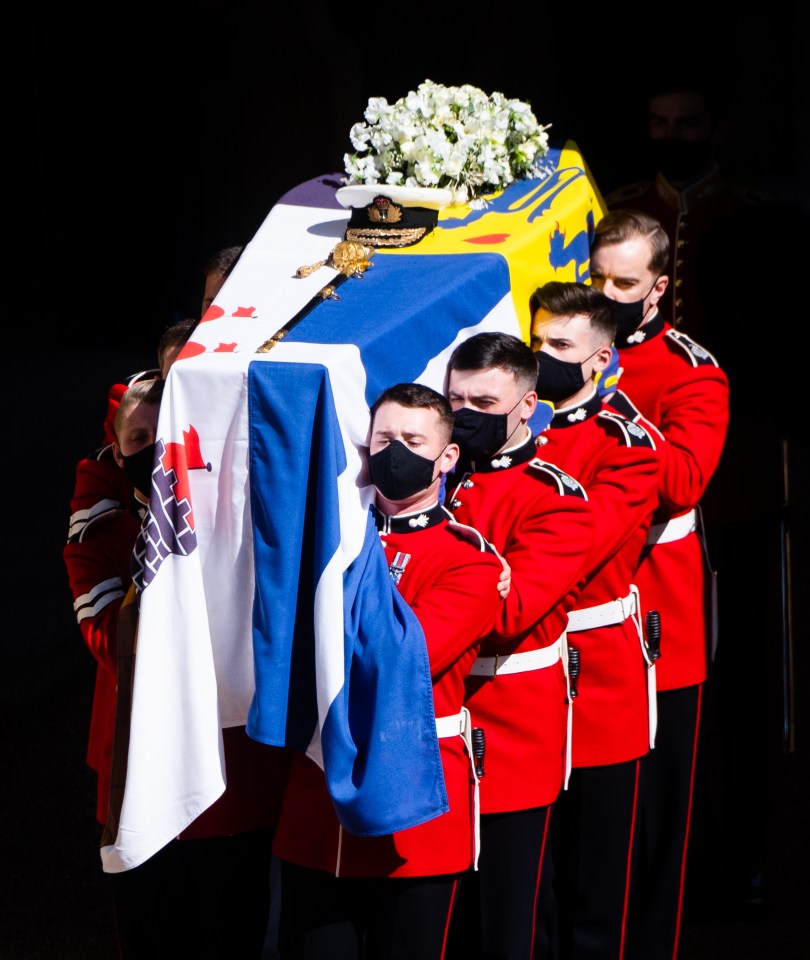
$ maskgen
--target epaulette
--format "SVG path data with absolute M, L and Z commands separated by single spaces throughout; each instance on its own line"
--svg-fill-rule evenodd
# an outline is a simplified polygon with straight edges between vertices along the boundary
M 528 466 L 544 473 L 551 477 L 556 483 L 560 495 L 572 495 L 587 500 L 588 496 L 583 486 L 575 479 L 554 464 L 542 460 L 537 457 L 528 462 Z
M 774 202 L 773 196 L 768 194 L 761 190 L 744 184 L 730 184 L 729 188 L 734 197 L 744 203 L 752 205 L 765 204 Z
M 703 365 L 712 365 L 719 368 L 717 360 L 712 354 L 686 334 L 670 328 L 665 335 L 678 346 L 690 360 L 692 366 L 697 367 Z
M 598 413 L 597 417 L 603 418 L 619 427 L 625 441 L 625 445 L 629 447 L 645 447 L 651 449 L 656 449 L 654 438 L 642 425 L 617 413 L 604 410 Z
M 648 191 L 652 185 L 652 181 L 648 180 L 645 180 L 636 182 L 617 188 L 604 197 L 606 204 L 609 208 L 616 204 L 621 204 L 638 198 Z
M 461 539 L 465 540 L 473 545 L 479 552 L 490 553 L 497 556 L 497 551 L 491 543 L 485 539 L 481 533 L 476 528 L 451 520 L 447 524 L 448 529 Z
M 640 410 L 635 406 L 626 393 L 621 390 L 617 390 L 610 396 L 609 403 L 611 407 L 628 420 L 636 421 L 641 415 Z

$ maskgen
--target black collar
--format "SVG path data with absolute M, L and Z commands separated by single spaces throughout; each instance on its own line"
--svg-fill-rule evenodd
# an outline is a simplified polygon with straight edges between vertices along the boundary
M 411 533 L 433 527 L 452 518 L 445 508 L 438 503 L 429 509 L 406 514 L 402 514 L 394 516 L 388 516 L 380 512 L 376 505 L 371 506 L 377 530 L 381 533 Z
M 536 440 L 531 434 L 519 445 L 495 455 L 482 461 L 467 461 L 463 463 L 459 461 L 454 472 L 455 478 L 472 473 L 483 473 L 496 472 L 513 467 L 522 465 L 530 461 L 537 455 Z
M 602 400 L 595 387 L 593 392 L 584 402 L 566 407 L 556 409 L 549 428 L 562 428 L 572 426 L 596 415 L 602 408 Z
M 656 314 L 644 325 L 638 329 L 628 337 L 616 342 L 616 346 L 620 349 L 629 349 L 655 337 L 663 331 L 665 323 L 664 317 L 660 310 L 657 310 Z

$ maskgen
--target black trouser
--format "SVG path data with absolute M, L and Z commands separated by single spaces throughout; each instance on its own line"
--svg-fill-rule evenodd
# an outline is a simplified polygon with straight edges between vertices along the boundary
M 647 759 L 643 758 L 621 763 L 572 769 L 567 790 L 562 792 L 555 805 L 552 824 L 553 882 L 558 931 L 557 949 L 553 956 L 566 960 L 621 960 L 624 953 L 628 899 L 634 859 L 635 833 L 640 771 Z
M 647 756 L 641 772 L 638 829 L 638 857 L 631 890 L 626 960 L 675 960 L 678 946 L 686 866 L 686 858 L 692 803 L 702 689 L 701 684 L 670 691 L 660 691 L 657 696 L 658 722 L 655 749 Z
M 414 878 L 342 878 L 281 861 L 282 900 L 278 951 L 283 960 L 433 960 L 442 959 L 459 878 L 457 874 Z
M 537 913 L 548 914 L 538 905 L 547 898 L 545 864 L 550 856 L 549 830 L 551 805 L 521 811 L 481 815 L 481 848 L 478 871 L 469 871 L 463 875 L 459 899 L 453 916 L 447 957 L 452 960 L 530 960 L 534 956 L 547 956 L 548 931 L 537 927 Z
M 782 690 L 785 649 L 781 647 L 782 604 L 787 602 L 785 575 L 780 563 L 780 528 L 774 518 L 746 518 L 734 523 L 709 523 L 707 529 L 712 561 L 718 569 L 719 639 L 716 659 L 704 690 L 690 857 L 689 895 L 684 909 L 700 914 L 743 905 L 751 896 L 756 897 L 766 862 L 766 836 L 775 808 L 775 784 L 784 731 Z M 794 592 L 800 580 L 793 578 Z
M 272 831 L 267 829 L 245 832 L 234 836 L 172 841 L 141 865 L 131 870 L 111 875 L 117 935 L 121 960 L 175 960 L 186 957 L 221 957 L 236 960 L 261 960 L 270 912 L 270 882 Z

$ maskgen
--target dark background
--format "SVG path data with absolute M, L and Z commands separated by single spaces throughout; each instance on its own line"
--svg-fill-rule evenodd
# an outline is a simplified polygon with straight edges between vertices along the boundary
M 602 192 L 643 175 L 643 77 L 674 63 L 709 71 L 732 95 L 731 135 L 722 155 L 732 176 L 808 208 L 808 91 L 804 50 L 807 17 L 794 2 L 731 15 L 719 26 L 705 3 L 680 3 L 676 9 L 604 8 L 603 19 L 572 5 L 544 10 L 423 5 L 407 12 L 309 2 L 278 11 L 279 3 L 179 1 L 98 7 L 30 3 L 5 42 L 15 65 L 7 80 L 7 222 L 13 253 L 5 287 L 6 333 L 16 385 L 8 401 L 12 462 L 28 466 L 5 510 L 12 518 L 5 606 L 10 615 L 0 648 L 0 690 L 6 727 L 2 738 L 0 944 L 1 960 L 112 957 L 94 814 L 95 778 L 83 764 L 95 669 L 77 631 L 62 557 L 76 460 L 99 444 L 108 384 L 153 363 L 157 337 L 172 320 L 199 314 L 204 258 L 221 246 L 249 241 L 277 199 L 294 185 L 319 174 L 342 170 L 351 124 L 360 120 L 370 95 L 395 100 L 426 79 L 453 85 L 468 83 L 528 101 L 554 141 L 575 140 Z M 729 904 L 719 888 L 710 825 L 723 816 L 709 776 L 700 796 L 698 842 L 688 892 L 682 958 L 803 957 L 810 932 L 804 904 L 807 893 L 808 727 L 802 698 L 806 685 L 808 530 L 806 445 L 795 447 L 793 526 L 797 706 L 794 750 L 782 750 L 782 690 L 776 690 L 772 719 L 775 743 L 770 777 L 774 802 L 763 811 L 769 838 L 769 894 L 764 905 Z M 774 303 L 763 306 L 763 320 L 776 328 L 766 349 L 787 350 L 787 335 L 776 330 L 781 315 L 795 324 L 806 258 L 797 251 L 775 251 L 763 265 L 775 278 Z M 712 766 L 710 729 L 704 763 Z

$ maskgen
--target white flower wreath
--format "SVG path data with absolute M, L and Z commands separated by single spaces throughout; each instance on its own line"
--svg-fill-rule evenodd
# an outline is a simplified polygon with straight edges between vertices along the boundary
M 385 98 L 370 98 L 364 114 L 365 121 L 353 125 L 349 134 L 355 152 L 343 155 L 347 184 L 386 185 L 410 187 L 444 188 L 452 192 L 454 203 L 465 203 L 506 186 L 515 180 L 536 176 L 539 172 L 538 164 L 548 151 L 547 125 L 540 125 L 527 102 L 507 98 L 499 91 L 489 95 L 474 86 L 447 87 L 427 80 L 391 106 Z

